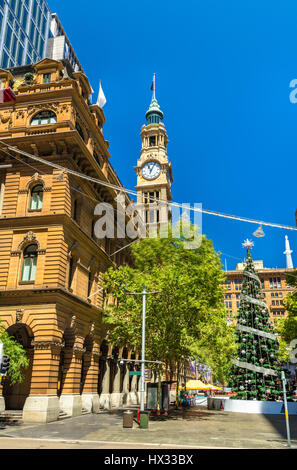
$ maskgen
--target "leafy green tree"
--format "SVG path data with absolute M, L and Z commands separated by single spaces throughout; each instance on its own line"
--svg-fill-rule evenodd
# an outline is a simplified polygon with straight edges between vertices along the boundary
M 297 288 L 296 290 L 297 284 L 297 279 L 296 272 L 293 273 L 287 273 L 286 279 L 288 285 L 294 286 L 294 290 L 292 293 L 288 294 L 284 301 L 284 306 L 288 312 L 288 316 L 284 320 L 280 322 L 278 329 L 283 339 L 288 345 L 292 340 L 297 339 Z
M 212 242 L 202 235 L 201 246 L 195 249 L 187 249 L 186 241 L 182 237 L 176 238 L 170 229 L 167 238 L 145 238 L 131 246 L 135 261 L 134 267 L 122 266 L 117 269 L 110 268 L 104 275 L 104 285 L 112 300 L 105 312 L 105 322 L 111 325 L 110 334 L 111 341 L 119 346 L 129 345 L 141 352 L 142 310 L 142 296 L 126 295 L 122 287 L 131 292 L 141 292 L 144 284 L 148 292 L 159 291 L 157 295 L 148 295 L 146 301 L 146 360 L 162 360 L 167 365 L 176 364 L 178 368 L 184 359 L 196 358 L 212 367 L 214 377 L 221 381 L 226 380 L 231 357 L 234 350 L 233 328 L 227 325 L 225 315 L 223 283 L 225 279 L 219 256 L 213 249 Z
M 3 344 L 3 354 L 8 356 L 10 359 L 8 374 L 9 379 L 11 384 L 21 383 L 24 379 L 24 373 L 29 364 L 29 361 L 26 355 L 24 348 L 12 337 L 6 332 L 4 327 L 0 319 L 0 339 Z

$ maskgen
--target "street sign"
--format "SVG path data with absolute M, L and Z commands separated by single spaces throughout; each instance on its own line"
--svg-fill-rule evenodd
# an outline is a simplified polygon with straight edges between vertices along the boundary
M 129 371 L 129 375 L 132 376 L 136 375 L 137 376 L 141 376 L 141 371 Z
M 149 369 L 145 369 L 145 374 L 144 376 L 145 382 L 151 382 L 151 371 Z

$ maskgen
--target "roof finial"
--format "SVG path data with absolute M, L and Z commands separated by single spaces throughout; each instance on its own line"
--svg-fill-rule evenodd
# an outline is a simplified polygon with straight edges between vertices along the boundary
M 290 250 L 290 246 L 287 234 L 285 237 L 285 247 L 286 249 L 284 253 L 286 256 L 286 268 L 289 269 L 293 269 L 293 265 L 291 253 L 294 251 Z
M 155 87 L 156 89 L 155 84 L 155 72 L 153 75 L 153 81 L 151 87 L 152 92 L 153 90 L 153 96 L 152 98 L 154 101 L 155 97 Z

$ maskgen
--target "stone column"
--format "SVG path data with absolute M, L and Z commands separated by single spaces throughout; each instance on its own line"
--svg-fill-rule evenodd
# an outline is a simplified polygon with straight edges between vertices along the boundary
M 110 409 L 111 404 L 110 403 L 110 395 L 109 391 L 110 385 L 110 360 L 107 358 L 105 362 L 105 369 L 102 381 L 102 392 L 99 398 L 99 402 L 100 408 L 106 409 Z
M 59 415 L 59 400 L 57 396 L 58 368 L 59 369 L 60 352 L 63 345 L 61 343 L 53 341 L 33 341 L 34 351 L 33 363 L 31 380 L 30 393 L 25 402 L 23 409 L 23 420 L 26 422 L 37 422 L 44 423 L 56 421 Z
M 86 409 L 87 411 L 95 413 L 99 413 L 99 396 L 97 392 L 97 388 L 99 368 L 99 353 L 93 353 L 85 353 L 84 357 L 85 365 L 85 380 L 83 385 L 82 396 L 82 407 Z
M 122 394 L 120 393 L 120 389 L 121 369 L 118 360 L 117 360 L 115 364 L 115 373 L 114 377 L 113 388 L 111 396 L 111 404 L 112 408 L 119 408 L 122 404 Z
M 65 348 L 64 357 L 64 383 L 62 393 L 60 397 L 60 409 L 64 412 L 73 417 L 76 416 L 81 415 L 82 409 L 82 399 L 80 393 L 80 384 L 82 361 L 82 357 L 85 352 L 84 348 L 77 346 L 72 347 L 74 348 Z

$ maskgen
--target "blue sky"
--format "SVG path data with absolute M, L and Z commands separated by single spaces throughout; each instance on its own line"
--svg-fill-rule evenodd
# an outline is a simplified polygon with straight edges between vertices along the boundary
M 156 2 L 133 0 L 90 0 L 73 4 L 73 0 L 48 0 L 49 8 L 58 14 L 94 90 L 93 102 L 96 102 L 100 79 L 107 99 L 104 109 L 107 121 L 104 127 L 105 138 L 110 142 L 111 162 L 126 188 L 134 189 L 136 182 L 134 167 L 139 156 L 141 142 L 139 134 L 151 99 L 152 74 L 156 72 L 156 95 L 164 115 L 164 122 L 169 137 L 168 154 L 172 163 L 174 180 L 172 189 L 174 201 L 189 203 L 202 203 L 204 208 L 260 220 L 295 226 L 296 195 L 297 121 L 297 104 L 292 104 L 289 99 L 291 80 L 297 78 L 297 5 L 295 1 L 223 0 L 160 0 Z M 215 249 L 224 253 L 222 260 L 230 270 L 244 257 L 245 251 L 241 245 L 244 239 L 251 238 L 256 243 L 252 253 L 255 259 L 263 259 L 265 267 L 285 267 L 285 235 L 289 235 L 294 265 L 297 264 L 297 232 L 263 227 L 266 237 L 256 240 L 252 235 L 258 226 L 203 215 L 203 232 L 213 241 Z

